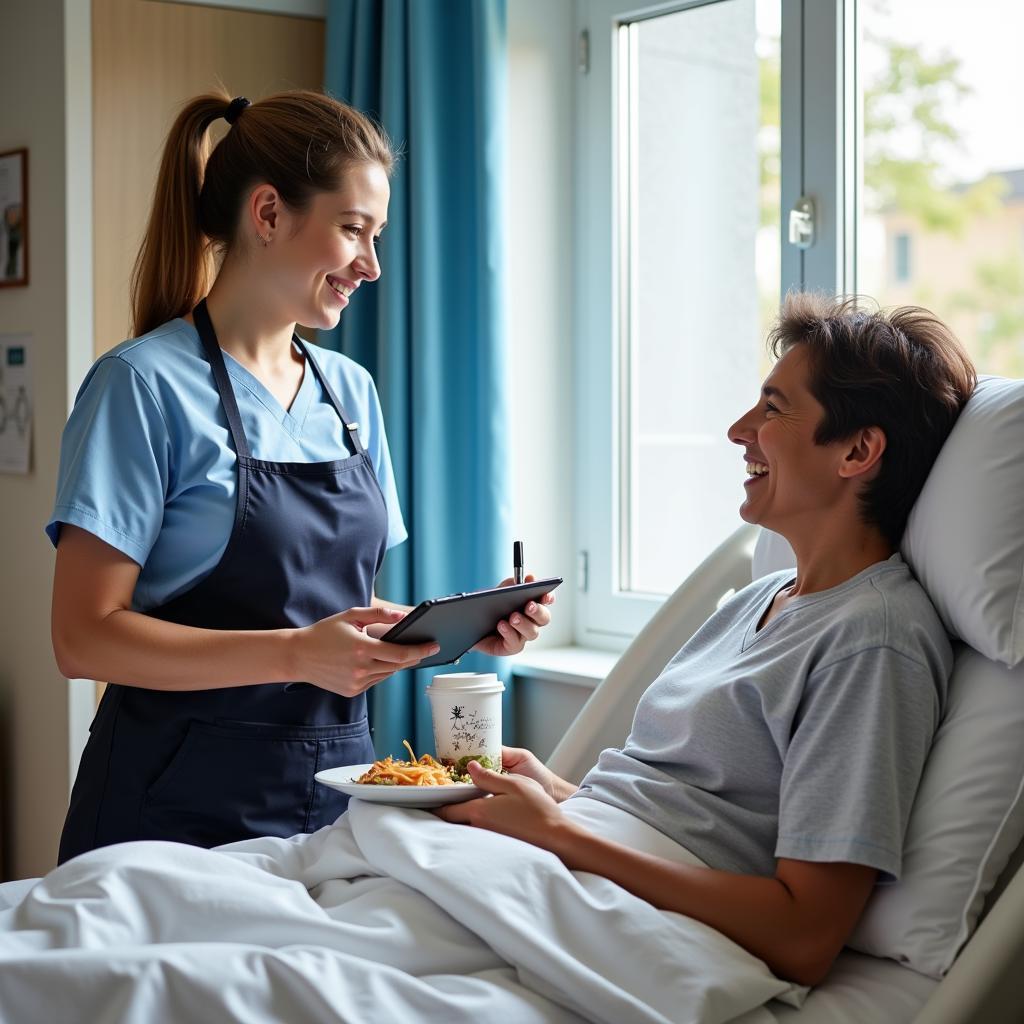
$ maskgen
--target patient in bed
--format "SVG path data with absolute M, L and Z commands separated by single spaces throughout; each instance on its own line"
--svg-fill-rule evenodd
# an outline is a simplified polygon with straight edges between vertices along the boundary
M 641 699 L 625 746 L 606 750 L 578 788 L 552 774 L 527 750 L 505 749 L 506 776 L 470 765 L 474 782 L 492 795 L 438 811 L 446 820 L 511 835 L 553 852 L 571 869 L 601 874 L 661 909 L 683 913 L 717 929 L 766 962 L 776 975 L 807 985 L 821 981 L 852 930 L 876 881 L 899 878 L 904 833 L 929 746 L 942 715 L 952 660 L 951 645 L 929 600 L 897 552 L 906 520 L 940 449 L 977 381 L 971 362 L 948 329 L 923 309 L 866 312 L 853 301 L 803 294 L 789 296 L 768 341 L 777 360 L 755 405 L 729 428 L 728 437 L 740 448 L 747 473 L 741 517 L 784 535 L 796 554 L 798 567 L 754 582 L 723 605 L 680 650 Z M 633 815 L 691 852 L 691 863 L 657 856 L 606 838 L 574 810 L 591 802 Z

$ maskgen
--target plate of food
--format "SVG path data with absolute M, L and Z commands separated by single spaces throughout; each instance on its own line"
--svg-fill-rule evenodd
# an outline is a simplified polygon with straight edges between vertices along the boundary
M 427 753 L 416 759 L 411 747 L 406 743 L 410 756 L 409 760 L 394 759 L 390 756 L 372 763 L 336 767 L 316 772 L 316 781 L 346 794 L 350 797 L 367 801 L 425 808 L 469 800 L 485 794 L 470 782 L 468 776 L 458 774 L 458 769 L 445 766 Z

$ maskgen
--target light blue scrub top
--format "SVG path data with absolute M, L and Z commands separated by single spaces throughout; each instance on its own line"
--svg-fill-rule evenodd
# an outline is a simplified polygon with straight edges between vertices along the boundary
M 142 567 L 132 603 L 138 611 L 151 610 L 188 589 L 215 568 L 227 545 L 235 516 L 237 473 L 235 452 L 213 376 L 194 326 L 178 318 L 141 337 L 124 342 L 99 359 L 84 379 L 63 435 L 55 508 L 46 532 L 56 546 L 62 522 L 82 527 L 127 555 Z M 344 439 L 344 426 L 308 364 L 292 407 L 286 411 L 263 384 L 228 353 L 223 354 L 253 457 L 267 461 L 308 463 L 340 459 L 352 454 Z M 387 507 L 389 549 L 408 537 L 400 509 L 377 392 L 368 371 L 344 355 L 312 345 L 314 356 L 349 416 L 359 422 L 359 435 L 377 474 Z

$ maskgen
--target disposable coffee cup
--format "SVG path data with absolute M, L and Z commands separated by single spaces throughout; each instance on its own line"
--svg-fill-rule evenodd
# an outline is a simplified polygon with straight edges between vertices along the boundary
M 476 760 L 486 767 L 496 770 L 501 769 L 501 711 L 504 686 L 495 673 L 448 673 L 435 675 L 426 690 L 431 706 L 436 756 L 441 763 L 453 768 L 461 774 L 470 760 Z

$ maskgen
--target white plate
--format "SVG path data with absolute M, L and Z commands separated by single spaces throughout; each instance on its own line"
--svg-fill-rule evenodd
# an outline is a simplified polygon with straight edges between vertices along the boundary
M 395 785 L 361 784 L 354 781 L 370 769 L 371 764 L 359 764 L 328 769 L 317 772 L 315 776 L 316 781 L 347 794 L 353 798 L 374 802 L 421 807 L 435 807 L 450 803 L 461 802 L 485 795 L 483 791 L 469 783 L 459 783 L 431 786 L 401 786 Z

